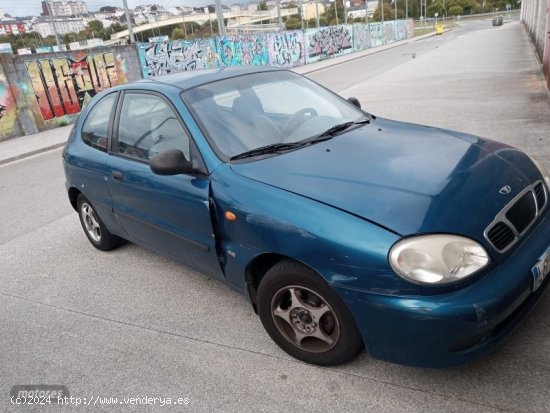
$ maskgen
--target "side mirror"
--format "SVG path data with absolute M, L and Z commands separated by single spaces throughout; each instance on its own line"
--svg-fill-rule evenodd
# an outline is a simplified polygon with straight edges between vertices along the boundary
M 193 169 L 192 163 L 186 159 L 182 151 L 175 149 L 170 149 L 157 155 L 150 160 L 150 168 L 155 174 L 162 175 L 174 175 L 191 173 Z
M 361 108 L 361 105 L 358 99 L 354 97 L 349 97 L 347 100 L 351 103 L 359 108 Z

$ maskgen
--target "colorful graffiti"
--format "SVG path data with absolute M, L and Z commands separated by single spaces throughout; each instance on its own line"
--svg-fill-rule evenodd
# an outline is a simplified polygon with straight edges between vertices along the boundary
M 269 57 L 267 43 L 265 34 L 259 35 L 248 35 L 229 37 L 224 37 L 219 39 L 218 48 L 219 53 L 222 64 L 226 66 L 267 66 L 269 62 Z
M 310 29 L 306 30 L 308 44 L 307 63 L 312 63 L 325 58 L 352 52 L 353 50 L 351 31 L 351 26 L 342 25 L 340 26 L 331 26 L 319 29 Z
M 370 27 L 371 47 L 378 47 L 385 44 L 386 43 L 385 38 L 384 28 L 382 23 L 373 23 L 369 25 L 371 26 Z
M 399 41 L 403 40 L 407 38 L 407 33 L 405 23 L 405 21 L 401 20 L 399 20 L 395 22 L 395 41 Z
M 405 38 L 410 38 L 414 37 L 414 23 L 412 19 L 407 19 L 409 20 L 405 20 L 405 22 L 407 37 Z
M 126 82 L 124 64 L 121 58 L 111 53 L 102 53 L 91 55 L 78 55 L 65 57 L 27 61 L 26 66 L 35 96 L 43 119 L 48 120 L 79 113 L 84 105 L 96 94 L 113 86 Z
M 138 48 L 143 77 L 157 76 L 182 71 L 227 66 L 261 66 L 292 67 L 314 62 L 323 59 L 378 46 L 412 36 L 412 20 L 394 22 L 344 25 L 314 29 L 300 30 L 262 34 L 221 37 L 214 37 L 210 39 L 182 40 L 152 44 L 153 43 L 139 43 Z
M 302 31 L 288 31 L 286 32 L 273 33 L 268 36 L 269 48 L 269 62 L 271 66 L 284 67 L 293 67 L 305 64 L 304 36 Z
M 219 66 L 219 57 L 215 52 L 215 48 L 211 39 L 198 39 L 194 40 L 176 40 L 171 42 L 161 43 L 138 43 L 138 52 L 144 78 L 190 70 L 210 68 Z
M 12 92 L 11 91 L 4 73 L 0 73 L 0 139 L 13 136 L 14 128 L 17 119 L 17 110 Z
M 358 51 L 367 49 L 367 48 L 371 47 L 371 38 L 368 24 L 359 23 L 353 25 L 353 47 L 354 51 Z
M 388 43 L 393 43 L 395 40 L 395 25 L 394 21 L 390 21 L 388 22 L 384 22 L 384 32 L 385 42 Z

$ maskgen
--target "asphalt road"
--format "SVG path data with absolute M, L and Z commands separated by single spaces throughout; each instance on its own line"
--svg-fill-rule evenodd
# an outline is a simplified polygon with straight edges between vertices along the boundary
M 0 167 L 0 411 L 79 411 L 87 408 L 99 411 L 244 411 L 405 411 L 409 412 L 550 411 L 548 384 L 550 373 L 550 294 L 546 294 L 531 315 L 510 338 L 491 355 L 463 367 L 439 370 L 409 368 L 373 360 L 365 352 L 352 362 L 338 368 L 320 368 L 298 362 L 286 355 L 269 339 L 246 299 L 228 288 L 196 272 L 131 244 L 105 254 L 91 248 L 65 196 L 59 150 L 36 156 Z M 368 110 L 378 115 L 458 129 L 505 141 L 540 157 L 550 167 L 550 105 L 531 47 L 518 24 L 492 29 L 489 22 L 473 22 L 445 35 L 403 46 L 310 74 L 312 78 L 347 96 L 356 95 Z M 176 407 L 115 405 L 35 407 L 11 406 L 8 394 L 13 384 L 65 384 L 73 396 L 83 399 L 135 397 L 188 398 L 190 404 Z

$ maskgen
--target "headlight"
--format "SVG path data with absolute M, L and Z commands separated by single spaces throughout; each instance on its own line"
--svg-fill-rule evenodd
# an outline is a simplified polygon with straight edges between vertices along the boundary
M 483 247 L 475 241 L 464 237 L 453 235 L 425 235 L 405 239 L 396 243 L 391 249 L 389 255 L 389 262 L 394 271 L 403 278 L 414 283 L 437 285 L 446 284 L 461 280 L 470 276 L 487 265 L 489 261 L 488 255 Z
M 539 170 L 542 175 L 547 186 L 550 190 L 550 174 L 543 164 L 539 161 L 535 159 L 531 158 L 532 161 Z

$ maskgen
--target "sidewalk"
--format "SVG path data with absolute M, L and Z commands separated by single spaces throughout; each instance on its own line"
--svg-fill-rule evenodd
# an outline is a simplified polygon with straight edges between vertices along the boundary
M 34 134 L 10 139 L 6 141 L 0 142 L 0 165 L 24 158 L 43 152 L 61 147 L 65 144 L 71 129 L 72 125 L 52 129 Z
M 67 139 L 72 126 L 70 125 L 45 131 L 35 134 L 10 139 L 6 141 L 0 142 L 0 165 L 31 156 L 39 153 L 58 148 L 63 146 Z M 412 38 L 381 46 L 363 51 L 348 54 L 331 59 L 324 60 L 307 65 L 297 67 L 292 70 L 300 74 L 306 74 L 354 60 L 362 58 L 368 55 L 381 52 L 396 47 L 411 43 L 435 35 L 436 32 Z

